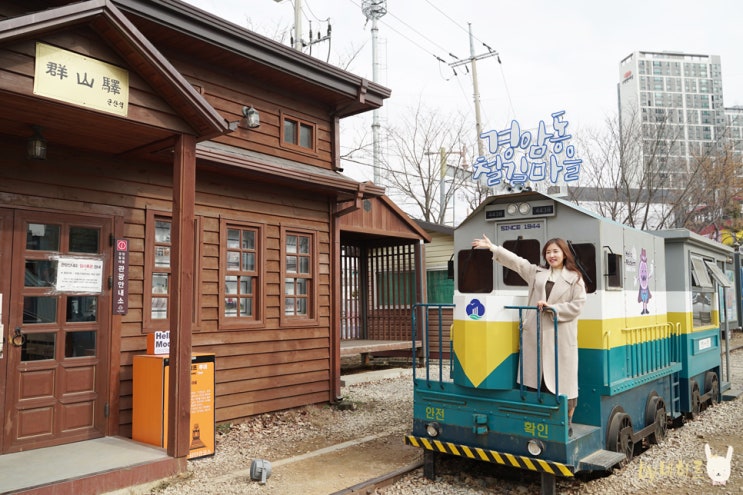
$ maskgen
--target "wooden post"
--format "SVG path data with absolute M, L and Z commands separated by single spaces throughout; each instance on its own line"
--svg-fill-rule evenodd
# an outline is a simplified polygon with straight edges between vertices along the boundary
M 191 315 L 194 298 L 194 255 L 195 187 L 196 178 L 195 137 L 188 135 L 181 135 L 174 148 L 173 188 L 172 242 L 171 247 L 171 296 L 168 309 L 171 323 L 170 335 L 168 417 L 168 456 L 185 459 L 189 451 L 191 437 L 190 414 L 190 384 L 191 376 L 190 371 L 192 348 L 192 319 Z

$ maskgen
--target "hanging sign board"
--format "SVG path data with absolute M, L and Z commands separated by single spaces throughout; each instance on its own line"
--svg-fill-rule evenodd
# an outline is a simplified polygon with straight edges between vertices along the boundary
M 116 239 L 115 243 L 114 266 L 113 300 L 112 309 L 114 315 L 125 315 L 128 311 L 128 266 L 129 262 L 128 239 Z
M 97 110 L 122 116 L 128 116 L 129 75 L 127 70 L 80 54 L 42 43 L 36 43 L 36 57 L 34 77 L 34 94 L 43 96 Z

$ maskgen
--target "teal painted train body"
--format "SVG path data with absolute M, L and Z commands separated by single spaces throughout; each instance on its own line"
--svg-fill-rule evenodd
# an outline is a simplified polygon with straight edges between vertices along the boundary
M 697 416 L 705 405 L 716 403 L 731 386 L 721 367 L 721 327 L 738 328 L 738 315 L 723 302 L 740 296 L 733 289 L 733 250 L 685 230 L 645 232 L 613 222 L 560 199 L 531 191 L 488 198 L 454 231 L 455 289 L 453 305 L 416 305 L 412 332 L 423 332 L 431 339 L 442 339 L 439 312 L 454 311 L 449 344 L 437 347 L 450 350 L 433 354 L 425 343 L 425 367 L 414 372 L 413 429 L 404 441 L 424 450 L 426 476 L 434 477 L 437 456 L 447 454 L 540 472 L 546 485 L 554 487 L 554 476 L 572 476 L 578 472 L 610 469 L 630 461 L 638 445 L 663 441 L 668 424 Z M 581 266 L 588 296 L 578 324 L 579 396 L 572 424 L 568 424 L 567 399 L 564 394 L 529 390 L 519 385 L 521 338 L 520 325 L 526 312 L 537 309 L 526 306 L 527 288 L 518 275 L 494 263 L 489 250 L 471 250 L 471 241 L 485 234 L 496 243 L 537 264 L 543 244 L 552 237 L 566 238 Z

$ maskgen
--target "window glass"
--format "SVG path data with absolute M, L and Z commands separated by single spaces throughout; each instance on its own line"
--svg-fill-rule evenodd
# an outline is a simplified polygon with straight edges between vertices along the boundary
M 56 319 L 58 296 L 24 296 L 23 321 L 24 324 L 32 324 L 55 323 Z
M 60 251 L 60 225 L 54 225 L 33 223 L 29 223 L 27 227 L 27 233 L 26 250 Z
M 69 230 L 69 251 L 76 253 L 99 253 L 99 228 L 77 227 L 72 226 Z
M 504 242 L 502 247 L 512 252 L 534 264 L 541 264 L 541 249 L 539 241 L 532 239 L 518 239 Z M 502 267 L 503 280 L 505 285 L 510 286 L 527 286 L 526 281 L 514 271 L 506 267 Z
M 311 126 L 304 124 L 300 125 L 300 136 L 299 145 L 306 148 L 313 148 L 313 130 Z
M 493 274 L 493 254 L 490 250 L 472 249 L 460 250 L 457 255 L 457 286 L 459 291 L 463 293 L 491 293 L 494 287 Z
M 224 263 L 225 273 L 223 281 L 225 293 L 223 314 L 224 318 L 256 318 L 255 310 L 256 306 L 254 299 L 257 295 L 257 289 L 259 280 L 257 276 L 258 258 L 258 230 L 253 228 L 244 228 L 236 226 L 226 226 L 227 236 L 227 243 Z
M 73 332 L 67 332 L 65 338 L 65 357 L 69 358 L 76 357 L 88 357 L 96 355 L 96 331 L 75 331 Z
M 623 286 L 622 281 L 622 274 L 621 270 L 622 266 L 622 256 L 615 253 L 608 253 L 607 262 L 607 285 L 611 288 L 620 288 Z
M 25 269 L 25 281 L 24 285 L 27 287 L 47 287 L 54 286 L 56 282 L 57 268 L 57 262 L 53 260 L 26 260 Z
M 295 144 L 297 143 L 297 122 L 285 118 L 284 123 L 284 141 L 288 143 Z
M 284 315 L 289 316 L 310 317 L 309 312 L 311 297 L 313 249 L 312 251 L 313 237 L 308 235 L 289 233 L 284 238 L 285 261 L 284 266 L 285 275 L 284 280 Z
M 24 334 L 24 341 L 21 347 L 21 361 L 33 361 L 55 359 L 56 336 L 56 332 L 44 332 L 42 333 L 30 333 Z

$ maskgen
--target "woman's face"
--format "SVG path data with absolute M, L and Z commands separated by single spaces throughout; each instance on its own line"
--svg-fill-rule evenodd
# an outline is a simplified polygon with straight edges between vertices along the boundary
M 560 249 L 556 243 L 552 243 L 547 246 L 545 252 L 545 258 L 550 267 L 555 268 L 562 268 L 564 263 L 564 252 Z

